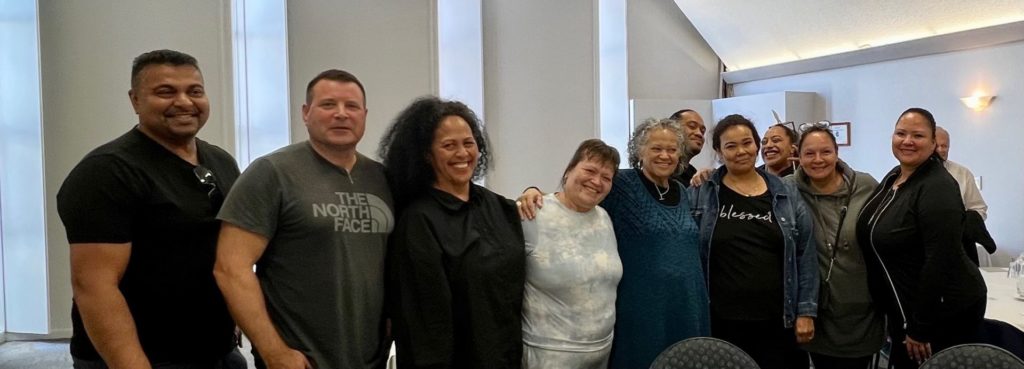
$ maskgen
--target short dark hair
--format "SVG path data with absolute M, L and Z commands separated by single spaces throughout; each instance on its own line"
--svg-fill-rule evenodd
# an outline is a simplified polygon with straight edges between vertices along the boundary
M 831 141 L 835 150 L 838 151 L 838 147 L 836 139 L 833 133 L 829 128 L 821 126 L 814 125 L 804 130 L 800 137 L 798 144 L 798 151 L 802 150 L 803 144 L 805 140 L 810 134 L 815 133 L 822 133 L 826 135 Z
M 605 164 L 609 164 L 613 169 L 613 173 L 617 172 L 620 161 L 620 156 L 617 150 L 613 147 L 608 145 L 600 139 L 593 138 L 585 140 L 580 144 L 566 168 L 561 179 L 561 185 L 564 186 L 567 174 L 581 162 L 586 160 L 595 159 Z
M 328 80 L 346 83 L 355 83 L 359 88 L 363 95 L 363 104 L 365 108 L 367 98 L 365 88 L 358 78 L 352 74 L 346 71 L 335 69 L 329 69 L 320 73 L 311 80 L 307 85 L 305 103 L 310 104 L 313 98 L 313 89 L 318 82 L 322 80 Z
M 733 114 L 727 116 L 718 122 L 713 130 L 712 143 L 712 147 L 715 151 L 719 151 L 721 143 L 721 135 L 727 130 L 735 126 L 742 126 L 746 127 L 750 130 L 757 149 L 760 151 L 761 143 L 760 137 L 752 121 L 741 115 L 737 114 Z
M 788 124 L 784 123 L 778 123 L 769 127 L 769 129 L 777 127 L 781 127 L 784 131 L 786 135 L 789 139 L 791 144 L 798 143 L 800 135 L 792 128 Z
M 477 116 L 469 107 L 459 101 L 448 101 L 432 96 L 425 96 L 417 99 L 397 116 L 380 141 L 378 153 L 385 167 L 385 172 L 395 200 L 396 208 L 402 208 L 434 185 L 436 177 L 429 158 L 436 131 L 444 117 L 456 116 L 462 118 L 469 126 L 476 143 L 479 153 L 472 180 L 477 180 L 485 174 L 491 161 L 487 137 Z
M 681 120 L 683 114 L 687 113 L 688 112 L 692 112 L 696 113 L 694 110 L 690 109 L 684 109 L 677 111 L 671 115 L 670 115 L 669 119 L 677 120 Z
M 134 58 L 132 65 L 131 76 L 131 86 L 134 90 L 139 84 L 139 75 L 144 68 L 151 65 L 165 65 L 180 66 L 185 65 L 194 67 L 197 71 L 201 71 L 195 58 L 188 54 L 174 50 L 163 49 L 159 50 L 155 50 L 144 53 Z

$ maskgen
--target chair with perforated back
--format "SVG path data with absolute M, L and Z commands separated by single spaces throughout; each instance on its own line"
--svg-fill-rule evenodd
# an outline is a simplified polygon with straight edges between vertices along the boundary
M 921 365 L 920 369 L 967 369 L 988 368 L 1011 369 L 1024 369 L 1024 361 L 1008 351 L 992 345 L 971 343 L 954 346 L 941 351 L 935 354 Z
M 692 369 L 705 368 L 728 369 L 760 369 L 754 360 L 741 349 L 730 343 L 719 339 L 708 337 L 696 337 L 677 342 L 659 354 L 649 369 Z

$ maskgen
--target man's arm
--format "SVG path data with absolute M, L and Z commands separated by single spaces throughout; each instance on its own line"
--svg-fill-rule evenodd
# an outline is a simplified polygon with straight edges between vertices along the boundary
M 304 354 L 287 346 L 271 321 L 267 311 L 263 294 L 257 278 L 253 270 L 253 266 L 267 248 L 268 240 L 264 236 L 244 229 L 225 221 L 222 225 L 218 241 L 216 262 L 214 269 L 214 275 L 232 316 L 252 342 L 269 368 L 273 369 L 282 368 L 295 369 L 312 368 Z
M 106 243 L 74 243 L 70 248 L 71 275 L 73 295 L 84 326 L 95 348 L 110 369 L 147 369 L 151 367 L 139 341 L 134 321 L 125 299 L 118 287 L 120 281 L 127 267 L 131 253 L 131 243 L 114 244 Z

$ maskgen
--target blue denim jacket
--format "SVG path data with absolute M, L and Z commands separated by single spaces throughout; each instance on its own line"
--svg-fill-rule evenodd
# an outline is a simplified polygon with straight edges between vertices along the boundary
M 772 196 L 773 211 L 783 232 L 785 241 L 784 256 L 784 295 L 783 320 L 786 327 L 792 327 L 797 316 L 816 317 L 819 285 L 819 274 L 816 248 L 814 243 L 812 219 L 796 187 L 785 183 L 780 178 L 757 169 L 758 173 L 766 180 L 768 190 Z M 691 211 L 700 228 L 700 250 L 707 283 L 711 240 L 718 217 L 719 199 L 718 192 L 727 169 L 722 166 L 712 174 L 708 182 L 697 188 L 689 188 Z

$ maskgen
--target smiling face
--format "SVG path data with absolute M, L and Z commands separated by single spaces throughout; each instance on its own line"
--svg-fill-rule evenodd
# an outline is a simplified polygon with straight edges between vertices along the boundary
M 792 157 L 796 149 L 795 144 L 786 133 L 786 129 L 780 126 L 773 126 L 766 132 L 765 136 L 762 140 L 762 150 L 761 155 L 766 166 L 774 168 L 782 168 L 789 165 L 789 158 Z
M 685 150 L 688 158 L 692 158 L 701 152 L 703 146 L 705 141 L 704 135 L 706 131 L 706 127 L 702 118 L 697 112 L 689 111 L 682 114 L 679 120 L 682 126 L 686 140 Z
M 589 211 L 599 204 L 608 194 L 611 190 L 615 169 L 611 163 L 592 158 L 578 162 L 566 175 L 564 181 L 564 195 L 568 202 L 567 206 L 581 212 Z
M 356 83 L 322 79 L 316 83 L 312 90 L 311 102 L 302 106 L 303 119 L 306 125 L 310 140 L 314 145 L 335 150 L 344 151 L 354 150 L 364 133 L 367 113 L 364 103 L 365 99 L 361 90 Z
M 435 174 L 435 187 L 450 193 L 455 194 L 467 190 L 472 179 L 479 154 L 478 146 L 468 123 L 462 118 L 458 116 L 445 116 L 435 130 L 429 158 Z
M 727 128 L 721 135 L 718 153 L 721 157 L 724 164 L 729 172 L 733 174 L 741 174 L 753 170 L 757 155 L 758 149 L 756 141 L 750 128 L 744 125 L 738 125 Z
M 140 130 L 157 140 L 176 144 L 192 140 L 209 118 L 209 101 L 205 93 L 203 79 L 199 70 L 189 65 L 154 64 L 143 68 L 138 75 L 138 83 L 128 92 L 134 111 L 138 115 Z
M 679 148 L 678 135 L 667 129 L 655 129 L 650 132 L 646 143 L 643 148 L 641 162 L 643 172 L 657 184 L 662 185 L 673 175 L 677 168 L 679 161 Z
M 901 165 L 907 167 L 915 168 L 926 161 L 935 151 L 936 147 L 935 134 L 933 129 L 925 117 L 917 113 L 911 112 L 901 116 L 896 125 L 892 138 L 892 150 L 894 155 Z
M 828 178 L 832 174 L 836 172 L 836 164 L 838 160 L 838 155 L 834 144 L 825 132 L 812 132 L 805 135 L 799 154 L 801 167 L 805 174 L 813 180 L 823 180 Z

